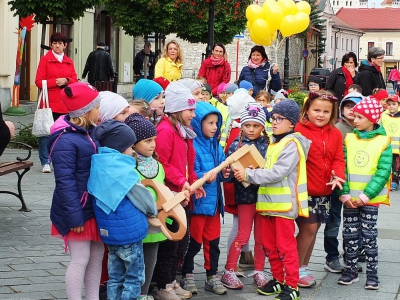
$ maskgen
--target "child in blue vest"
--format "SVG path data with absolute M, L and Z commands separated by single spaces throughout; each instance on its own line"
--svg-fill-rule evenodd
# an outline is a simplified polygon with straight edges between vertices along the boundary
M 190 240 L 189 247 L 182 266 L 182 279 L 181 284 L 183 288 L 197 294 L 197 288 L 195 284 L 193 272 L 194 270 L 194 257 L 200 250 L 203 243 L 204 261 L 204 267 L 206 270 L 206 276 L 205 289 L 218 294 L 224 294 L 228 291 L 222 284 L 217 274 L 219 257 L 220 252 L 219 247 L 220 232 L 221 226 L 220 214 L 223 215 L 223 202 L 220 182 L 229 177 L 229 172 L 224 171 L 219 174 L 210 173 L 211 179 L 203 186 L 206 192 L 206 196 L 189 202 L 191 212 L 190 227 Z M 222 117 L 220 112 L 211 104 L 204 102 L 198 102 L 195 111 L 195 116 L 191 123 L 193 129 L 197 135 L 194 141 L 194 147 L 196 152 L 194 169 L 198 178 L 202 177 L 208 172 L 222 163 L 225 159 L 225 154 L 221 146 L 218 141 L 218 137 L 222 122 Z
M 109 279 L 107 283 L 107 299 L 137 299 L 141 292 L 141 286 L 144 282 L 144 264 L 142 240 L 147 235 L 148 223 L 146 216 L 153 217 L 157 214 L 154 199 L 149 190 L 141 184 L 139 175 L 135 169 L 136 163 L 132 155 L 132 147 L 136 140 L 135 134 L 131 128 L 122 122 L 114 120 L 108 120 L 97 126 L 94 133 L 101 146 L 98 154 L 92 156 L 92 161 L 88 186 L 89 193 L 95 197 L 94 210 L 102 241 L 108 246 L 109 253 L 108 258 L 108 267 Z
M 298 215 L 308 217 L 308 201 L 306 167 L 306 159 L 311 142 L 300 134 L 294 132 L 294 128 L 299 120 L 300 110 L 297 104 L 289 99 L 276 104 L 272 112 L 273 143 L 269 145 L 266 157 L 266 166 L 262 169 L 247 168 L 243 170 L 234 170 L 235 177 L 239 182 L 246 181 L 250 183 L 259 185 L 256 210 L 263 215 L 262 220 L 263 246 L 270 263 L 273 279 L 269 280 L 267 284 L 257 290 L 259 294 L 267 295 L 280 294 L 274 299 L 285 300 L 291 300 L 300 299 L 298 284 L 299 277 L 297 245 L 295 235 L 295 220 Z
M 345 139 L 346 179 L 343 185 L 343 190 L 339 191 L 340 201 L 344 203 L 343 216 L 343 239 L 346 256 L 346 268 L 338 281 L 339 284 L 348 285 L 359 281 L 357 264 L 358 258 L 359 230 L 362 234 L 363 244 L 365 249 L 367 266 L 366 270 L 367 278 L 364 289 L 379 290 L 379 282 L 377 273 L 378 265 L 377 223 L 379 203 L 389 205 L 389 188 L 392 160 L 392 147 L 383 127 L 377 124 L 381 116 L 383 109 L 380 103 L 371 96 L 362 100 L 353 108 L 355 129 L 352 133 L 347 134 Z

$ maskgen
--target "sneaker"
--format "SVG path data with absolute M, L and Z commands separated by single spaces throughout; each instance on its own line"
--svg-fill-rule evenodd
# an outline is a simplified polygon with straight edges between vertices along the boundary
M 310 287 L 316 284 L 315 277 L 312 275 L 307 266 L 302 266 L 299 271 L 299 277 L 298 286 L 301 287 L 305 288 Z
M 42 166 L 42 173 L 51 173 L 51 169 L 49 164 L 46 164 Z
M 241 252 L 240 258 L 239 261 L 239 267 L 242 268 L 253 268 L 254 266 L 254 259 L 253 255 L 251 251 L 247 252 Z
M 391 191 L 396 191 L 398 188 L 398 184 L 394 182 L 392 182 L 391 187 Z
M 332 273 L 342 273 L 344 269 L 344 268 L 340 263 L 339 259 L 334 259 L 336 260 L 329 261 L 331 262 L 327 261 L 326 262 L 324 266 L 324 270 L 325 269 Z
M 246 277 L 245 274 L 244 274 L 242 269 L 237 265 L 235 271 L 236 276 L 239 277 Z
M 358 273 L 354 273 L 349 270 L 350 269 L 345 269 L 343 273 L 340 277 L 338 281 L 339 284 L 345 285 L 349 285 L 355 282 L 359 282 Z
M 176 295 L 173 284 L 167 284 L 165 289 L 157 289 L 155 294 L 155 298 L 159 300 L 181 300 L 181 298 L 180 297 Z
M 214 293 L 219 295 L 226 294 L 227 292 L 227 290 L 222 283 L 218 275 L 212 275 L 212 278 L 208 280 L 205 281 L 205 290 L 210 291 Z
M 358 262 L 365 262 L 366 260 L 366 255 L 365 250 L 366 249 L 362 248 L 361 249 L 358 253 Z
M 280 293 L 276 298 L 275 296 L 275 300 L 298 300 L 300 299 L 300 295 L 298 287 L 294 288 L 288 286 L 286 284 Z
M 180 282 L 181 287 L 188 291 L 189 291 L 193 294 L 197 294 L 198 292 L 197 288 L 195 284 L 194 275 L 192 274 L 186 274 L 186 275 Z
M 172 282 L 174 290 L 176 295 L 182 299 L 187 299 L 192 297 L 192 293 L 189 291 L 182 288 L 179 283 L 175 280 Z
M 257 285 L 258 288 L 260 288 L 264 286 L 268 281 L 268 278 L 266 273 L 262 271 L 257 271 L 255 270 L 246 277 L 252 277 L 254 278 L 254 282 L 253 283 Z
M 366 279 L 365 289 L 372 290 L 378 290 L 379 288 L 379 283 L 378 276 L 376 275 L 367 275 L 367 281 Z
M 222 284 L 226 287 L 232 289 L 241 289 L 243 288 L 243 284 L 242 283 L 237 277 L 234 270 L 226 270 L 223 274 L 221 280 Z
M 269 279 L 268 283 L 261 288 L 258 288 L 257 291 L 260 294 L 270 296 L 268 295 L 278 294 L 281 292 L 284 287 L 285 286 L 274 278 L 270 280 Z

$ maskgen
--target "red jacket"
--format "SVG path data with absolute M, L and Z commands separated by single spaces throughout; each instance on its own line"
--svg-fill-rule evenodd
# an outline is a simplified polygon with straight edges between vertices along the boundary
M 332 193 L 331 187 L 326 185 L 331 179 L 332 170 L 334 170 L 336 175 L 345 180 L 345 166 L 343 145 L 341 132 L 332 125 L 328 124 L 323 127 L 318 127 L 309 122 L 304 124 L 299 122 L 295 127 L 295 131 L 300 133 L 308 139 L 312 141 L 306 163 L 307 170 L 308 190 L 309 195 L 314 196 L 326 196 Z
M 183 139 L 183 137 L 175 131 L 168 117 L 164 115 L 157 127 L 156 150 L 159 157 L 159 161 L 162 165 L 165 171 L 165 185 L 169 187 L 172 191 L 179 192 L 182 190 L 183 185 L 187 182 L 191 184 L 198 179 L 194 171 L 195 153 L 193 145 L 193 140 L 189 139 Z
M 214 96 L 218 96 L 217 92 L 218 86 L 222 83 L 229 83 L 231 76 L 231 71 L 230 64 L 225 60 L 219 65 L 213 65 L 209 56 L 207 59 L 203 60 L 199 71 L 198 76 L 205 77 L 208 83 L 212 89 L 212 93 Z
M 60 93 L 62 89 L 56 85 L 56 78 L 68 78 L 69 82 L 68 83 L 69 85 L 78 81 L 77 75 L 75 71 L 73 61 L 68 57 L 64 54 L 63 60 L 61 63 L 56 59 L 51 50 L 46 53 L 48 54 L 41 57 L 36 74 L 35 83 L 38 88 L 42 89 L 42 80 L 47 80 L 48 94 L 50 107 L 53 112 L 60 113 L 68 113 L 68 111 L 64 104 L 61 101 Z

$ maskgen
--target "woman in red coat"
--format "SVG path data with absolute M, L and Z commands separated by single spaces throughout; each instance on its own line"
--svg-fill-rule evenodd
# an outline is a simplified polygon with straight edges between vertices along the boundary
M 231 70 L 229 62 L 226 59 L 226 51 L 225 46 L 221 43 L 216 43 L 213 47 L 211 55 L 202 62 L 198 75 L 198 76 L 206 78 L 207 82 L 212 88 L 212 92 L 213 96 L 218 96 L 217 92 L 218 86 L 222 83 L 229 83 L 231 78 Z
M 50 43 L 51 51 L 48 51 L 47 54 L 41 57 L 36 74 L 35 83 L 38 88 L 42 89 L 42 81 L 46 79 L 50 107 L 53 113 L 53 119 L 56 120 L 59 116 L 69 113 L 61 99 L 60 94 L 63 87 L 78 81 L 73 62 L 71 59 L 64 54 L 64 50 L 67 46 L 67 39 L 63 33 L 54 33 L 50 39 Z M 47 147 L 48 137 L 39 137 L 39 158 L 41 162 L 43 173 L 51 173 L 49 155 Z

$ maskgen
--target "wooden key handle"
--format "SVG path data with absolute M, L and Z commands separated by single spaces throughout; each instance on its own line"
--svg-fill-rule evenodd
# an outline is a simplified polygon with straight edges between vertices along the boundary
M 178 193 L 175 197 L 170 189 L 166 186 L 156 181 L 149 179 L 145 179 L 141 181 L 144 186 L 149 187 L 153 189 L 157 196 L 157 207 L 158 213 L 157 218 L 159 221 L 149 219 L 149 223 L 154 226 L 159 226 L 161 230 L 169 240 L 178 241 L 182 239 L 185 235 L 187 230 L 187 221 L 186 214 L 184 208 L 180 204 L 181 201 L 185 200 L 185 195 L 182 193 Z M 178 224 L 178 230 L 174 232 L 168 229 L 166 221 L 167 218 L 171 219 Z M 163 210 L 163 205 L 169 202 L 172 199 L 178 203 L 169 210 L 167 211 Z

